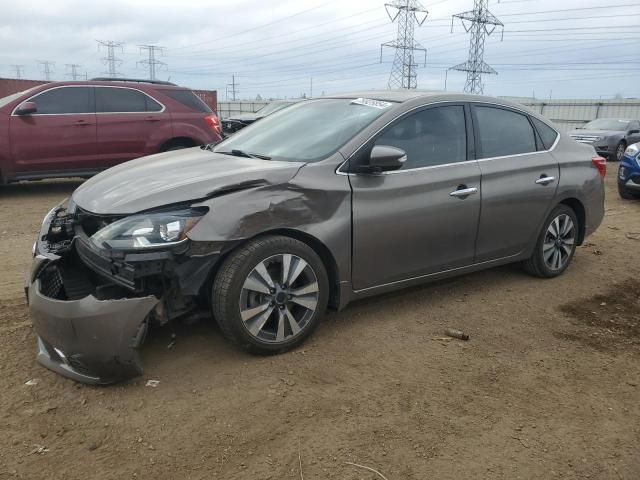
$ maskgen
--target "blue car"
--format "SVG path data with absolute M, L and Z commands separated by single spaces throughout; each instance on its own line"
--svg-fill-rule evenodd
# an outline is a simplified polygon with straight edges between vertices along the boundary
M 636 143 L 628 147 L 625 152 L 624 156 L 620 163 L 618 174 L 618 189 L 621 197 L 625 199 L 640 199 L 640 143 Z

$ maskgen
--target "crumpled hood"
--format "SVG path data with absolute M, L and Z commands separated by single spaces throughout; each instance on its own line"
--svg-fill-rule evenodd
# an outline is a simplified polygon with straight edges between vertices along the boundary
M 304 163 L 276 161 L 238 157 L 220 154 L 194 147 L 187 149 L 162 153 L 133 160 L 107 170 L 89 179 L 73 193 L 73 201 L 82 209 L 97 214 L 129 214 L 177 203 L 197 200 L 252 186 L 285 183 L 293 177 Z
M 585 135 L 590 136 L 596 136 L 607 137 L 617 135 L 621 135 L 625 133 L 622 131 L 602 130 L 604 131 L 593 130 L 577 129 L 570 132 L 570 136 L 581 136 Z

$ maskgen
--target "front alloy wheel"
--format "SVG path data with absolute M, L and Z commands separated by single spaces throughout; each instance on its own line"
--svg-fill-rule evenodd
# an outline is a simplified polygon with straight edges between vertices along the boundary
M 619 162 L 623 160 L 626 149 L 626 145 L 624 142 L 620 142 L 617 146 L 616 150 L 615 155 L 616 160 Z
M 317 277 L 312 267 L 304 259 L 289 253 L 272 256 L 258 263 L 246 278 L 242 288 L 239 304 L 240 312 L 244 327 L 257 339 L 266 342 L 281 343 L 291 339 L 301 333 L 314 315 L 318 307 L 319 289 Z
M 314 330 L 326 308 L 328 297 L 328 280 L 324 264 L 314 250 L 304 243 L 288 237 L 273 236 L 256 239 L 230 255 L 221 266 L 214 281 L 212 296 L 212 305 L 214 316 L 224 335 L 245 349 L 254 353 L 267 354 L 282 352 L 297 346 Z

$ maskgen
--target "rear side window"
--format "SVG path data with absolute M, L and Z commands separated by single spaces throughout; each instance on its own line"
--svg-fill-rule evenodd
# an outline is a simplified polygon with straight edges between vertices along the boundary
M 482 158 L 489 158 L 536 152 L 536 139 L 534 130 L 526 115 L 509 110 L 494 107 L 474 106 L 477 122 Z
M 549 150 L 553 145 L 558 137 L 558 133 L 553 129 L 547 125 L 543 122 L 534 117 L 530 117 L 543 143 L 544 149 Z
M 62 114 L 85 113 L 93 113 L 91 91 L 90 87 L 64 87 L 62 88 L 57 88 L 46 91 L 32 98 L 31 101 L 35 102 L 37 106 L 37 114 Z
M 191 91 L 187 90 L 163 90 L 162 93 L 182 104 L 187 107 L 197 112 L 206 113 L 213 113 L 209 106 L 204 103 L 200 98 Z
M 121 113 L 144 112 L 157 112 L 162 110 L 162 106 L 147 95 L 137 90 L 128 88 L 96 87 L 96 111 L 100 113 Z
M 466 161 L 466 132 L 464 106 L 443 106 L 441 107 L 429 108 L 409 115 L 395 122 L 375 140 L 375 145 L 385 145 L 397 147 L 405 151 L 407 155 L 407 159 L 402 169 L 411 169 Z

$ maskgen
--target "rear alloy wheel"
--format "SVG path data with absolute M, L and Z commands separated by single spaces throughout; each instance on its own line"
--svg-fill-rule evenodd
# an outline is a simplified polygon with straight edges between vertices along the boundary
M 623 160 L 625 151 L 626 151 L 626 143 L 622 140 L 617 146 L 615 152 L 615 159 L 619 162 Z
M 234 253 L 224 262 L 214 281 L 212 301 L 214 316 L 225 336 L 249 351 L 262 354 L 278 353 L 292 348 L 299 344 L 314 330 L 325 310 L 328 298 L 328 279 L 323 263 L 314 251 L 304 243 L 288 237 L 267 237 L 253 241 Z
M 551 213 L 537 241 L 534 253 L 531 258 L 524 262 L 524 267 L 527 272 L 533 275 L 545 278 L 551 278 L 560 275 L 569 265 L 575 253 L 578 239 L 578 222 L 574 211 L 566 205 L 558 205 Z

